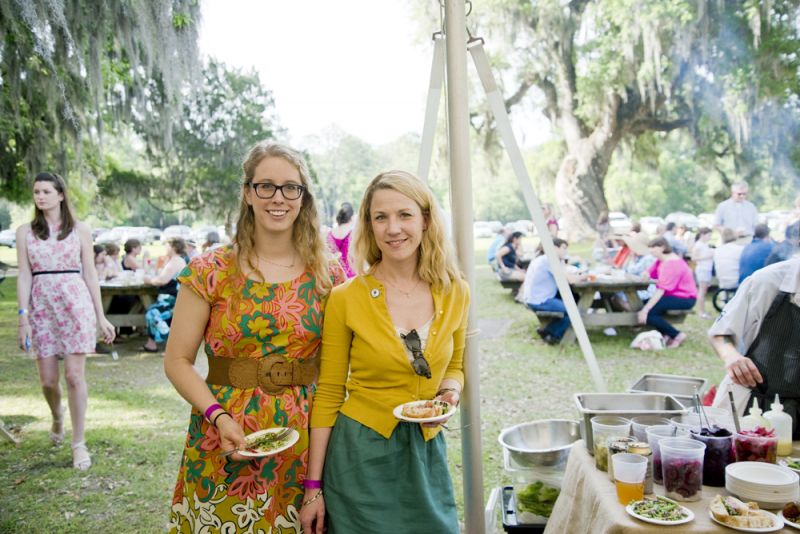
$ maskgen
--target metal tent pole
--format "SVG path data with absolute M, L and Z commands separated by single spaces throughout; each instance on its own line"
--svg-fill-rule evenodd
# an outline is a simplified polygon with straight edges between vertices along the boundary
M 448 119 L 448 131 L 453 231 L 460 264 L 474 298 L 474 254 L 472 214 L 472 186 L 470 162 L 467 68 L 467 42 L 465 0 L 446 0 L 445 8 L 446 60 Z M 479 355 L 477 339 L 473 333 L 477 331 L 474 299 L 469 309 L 468 330 L 464 355 L 465 382 L 461 406 L 461 420 L 465 430 L 462 434 L 462 449 L 465 527 L 468 534 L 480 534 L 485 530 L 480 428 Z

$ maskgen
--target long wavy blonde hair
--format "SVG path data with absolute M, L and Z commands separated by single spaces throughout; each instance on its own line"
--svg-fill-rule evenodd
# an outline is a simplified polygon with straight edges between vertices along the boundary
M 354 264 L 359 274 L 372 273 L 381 260 L 381 252 L 378 246 L 372 229 L 370 208 L 373 195 L 377 190 L 394 190 L 416 202 L 426 219 L 427 227 L 423 233 L 419 249 L 417 269 L 419 276 L 434 287 L 448 293 L 454 281 L 464 279 L 462 274 L 456 263 L 454 249 L 446 237 L 445 226 L 440 209 L 431 191 L 423 182 L 413 175 L 404 171 L 394 170 L 379 174 L 371 181 L 366 190 L 360 206 L 358 223 L 354 231 Z
M 293 165 L 299 172 L 302 184 L 305 188 L 298 216 L 293 225 L 292 238 L 294 246 L 301 259 L 315 277 L 317 289 L 325 296 L 332 287 L 330 268 L 332 259 L 321 237 L 319 219 L 308 170 L 303 156 L 297 151 L 287 146 L 269 141 L 261 141 L 250 149 L 242 165 L 244 175 L 241 194 L 240 209 L 234 241 L 237 252 L 251 270 L 263 278 L 262 274 L 256 265 L 255 240 L 255 221 L 253 209 L 245 200 L 245 190 L 253 180 L 255 169 L 262 160 L 269 157 L 278 157 Z

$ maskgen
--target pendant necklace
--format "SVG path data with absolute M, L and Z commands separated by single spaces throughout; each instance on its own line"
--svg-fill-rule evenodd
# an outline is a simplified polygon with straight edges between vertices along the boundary
M 261 260 L 265 262 L 282 268 L 289 269 L 293 268 L 295 265 L 295 253 L 293 252 L 291 264 L 287 265 L 281 264 L 263 257 L 256 253 L 256 256 Z
M 388 284 L 401 293 L 407 298 L 410 298 L 411 295 L 415 290 L 418 286 L 422 280 L 420 277 L 414 285 L 409 291 L 405 291 L 401 289 L 396 285 L 387 279 L 385 280 Z

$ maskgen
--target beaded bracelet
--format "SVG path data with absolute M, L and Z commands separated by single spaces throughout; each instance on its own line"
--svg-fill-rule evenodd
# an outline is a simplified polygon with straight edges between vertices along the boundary
M 306 506 L 313 503 L 314 502 L 320 498 L 323 494 L 323 490 L 321 488 L 313 497 L 307 500 L 302 503 L 302 506 Z

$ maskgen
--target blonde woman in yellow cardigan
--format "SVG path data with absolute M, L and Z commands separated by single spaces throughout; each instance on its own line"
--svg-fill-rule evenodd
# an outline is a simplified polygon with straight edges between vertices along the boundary
M 401 422 L 392 415 L 393 408 L 405 402 L 435 398 L 457 406 L 463 383 L 463 356 L 469 296 L 468 287 L 458 269 L 436 201 L 427 186 L 408 172 L 393 171 L 380 174 L 369 184 L 361 204 L 355 237 L 354 265 L 359 275 L 331 292 L 323 330 L 321 372 L 311 420 L 311 441 L 301 520 L 305 533 L 321 534 L 326 521 L 328 534 L 382 531 L 456 533 L 460 532 L 453 490 L 446 459 L 446 446 L 440 426 Z M 419 338 L 423 352 L 411 349 Z

